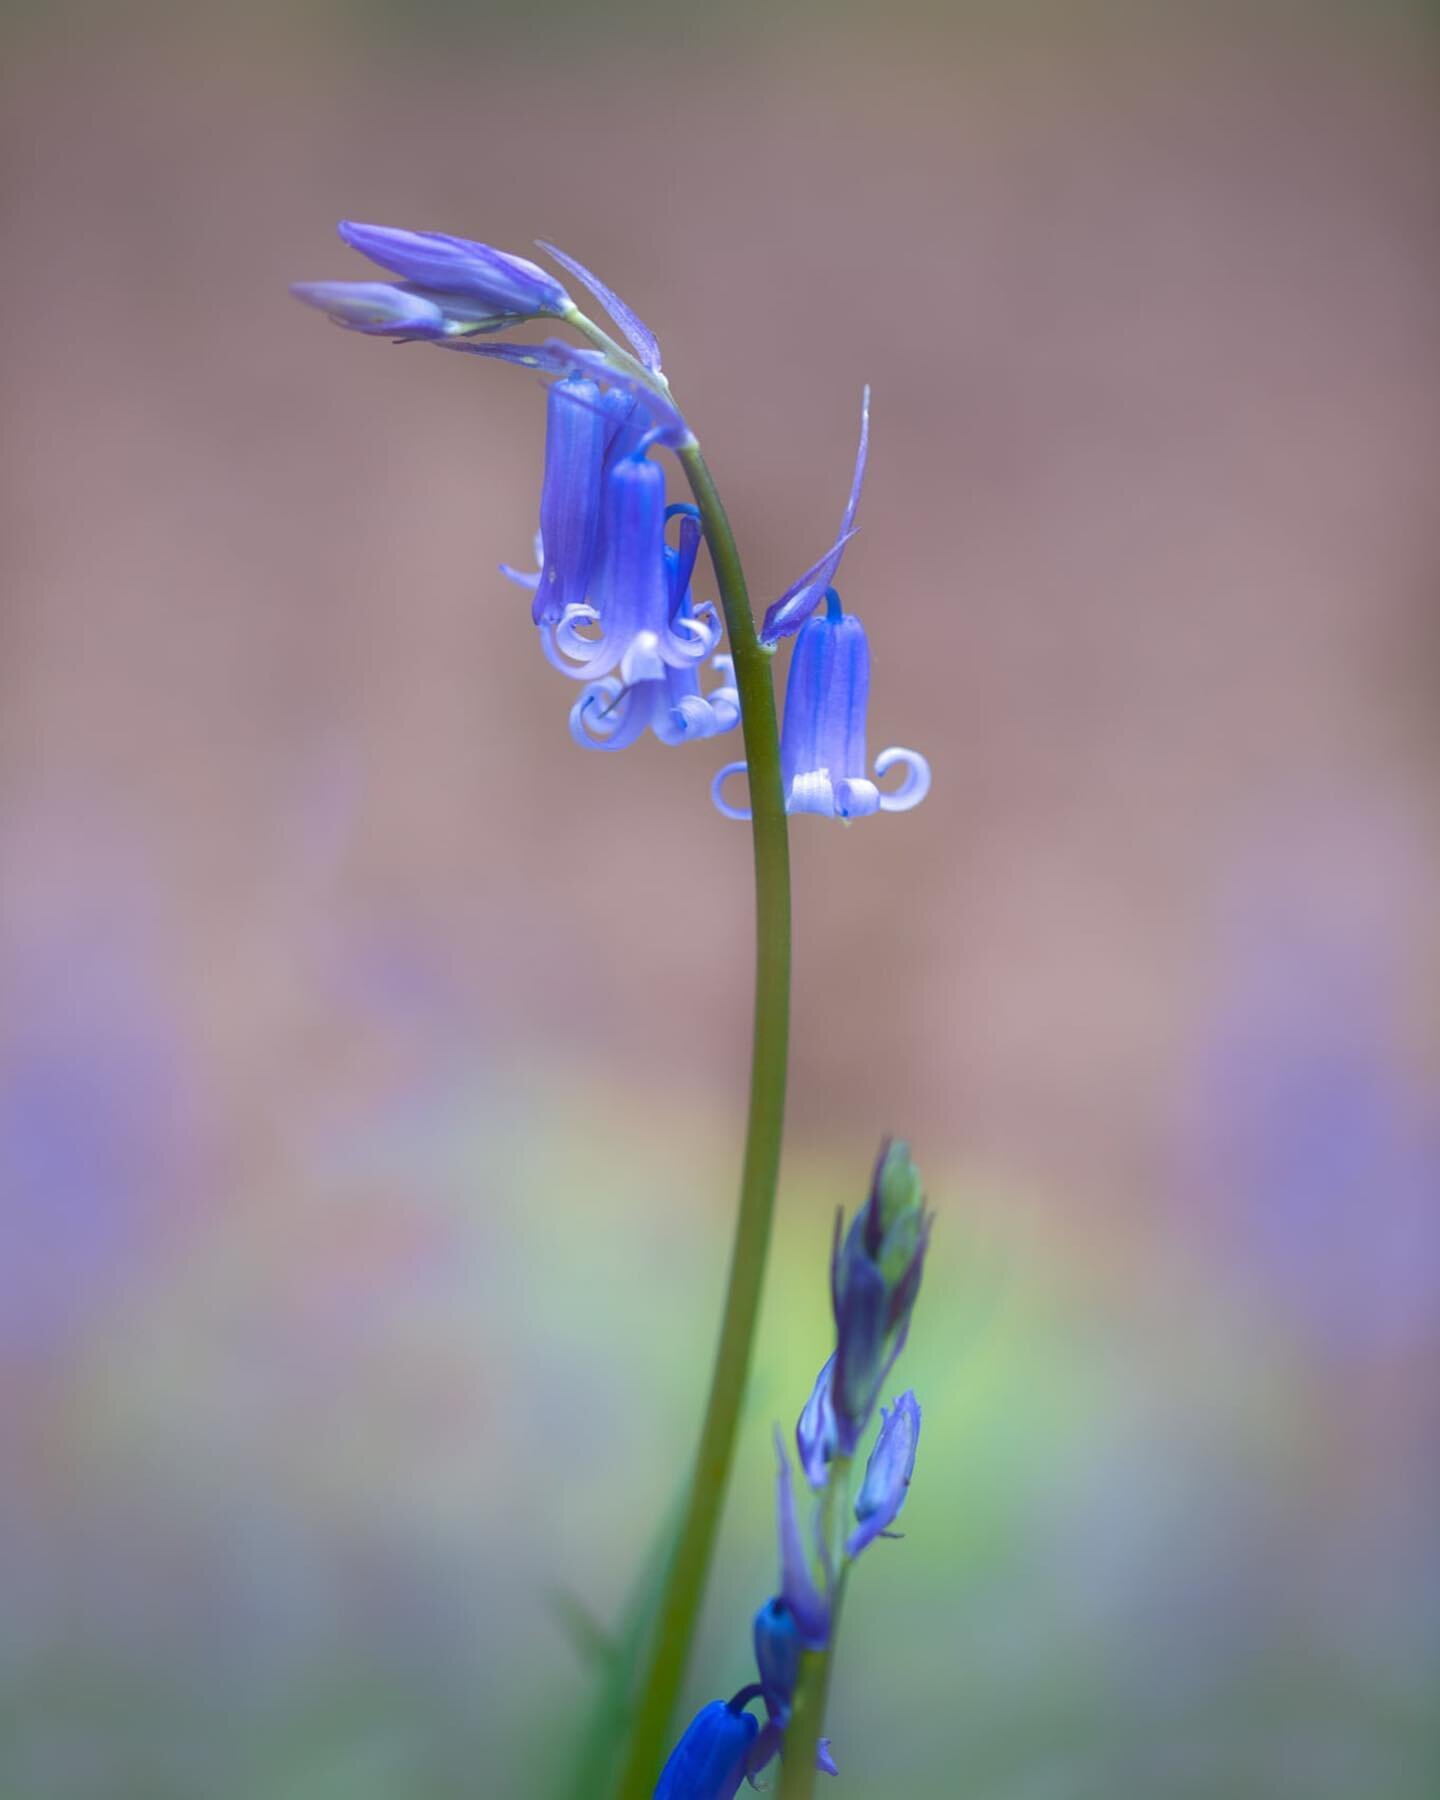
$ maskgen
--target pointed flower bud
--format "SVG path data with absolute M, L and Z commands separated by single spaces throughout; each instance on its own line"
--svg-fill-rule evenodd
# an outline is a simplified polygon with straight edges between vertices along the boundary
M 665 1765 L 654 1793 L 654 1800 L 733 1800 L 746 1771 L 747 1759 L 759 1728 L 753 1715 L 716 1699 L 702 1708 L 692 1721 Z
M 805 1404 L 796 1426 L 796 1443 L 803 1471 L 811 1487 L 818 1491 L 826 1485 L 827 1467 L 835 1452 L 837 1438 L 835 1418 L 830 1393 L 835 1358 L 832 1354 L 820 1371 L 810 1397 Z
M 838 1333 L 830 1389 L 839 1452 L 852 1456 L 873 1412 L 883 1382 L 903 1346 L 921 1277 L 930 1228 L 919 1177 L 903 1141 L 885 1140 L 878 1159 L 869 1196 L 841 1242 L 839 1220 L 832 1264 L 832 1297 Z
M 887 1535 L 904 1504 L 913 1473 L 922 1413 L 913 1390 L 907 1390 L 888 1411 L 882 1408 L 882 1426 L 867 1464 L 865 1476 L 855 1507 L 858 1529 L 847 1539 L 846 1554 L 853 1558 L 879 1535 Z
M 896 764 L 905 765 L 906 776 L 896 791 L 883 793 L 867 772 L 866 724 L 870 675 L 869 649 L 864 627 L 857 617 L 845 613 L 832 588 L 825 612 L 805 623 L 796 642 L 788 674 L 781 741 L 782 778 L 787 813 L 811 812 L 848 821 L 881 811 L 900 812 L 918 805 L 930 788 L 930 769 L 925 757 L 905 748 L 888 748 L 876 757 L 874 771 L 880 777 Z M 736 762 L 719 771 L 711 790 L 717 806 L 726 816 L 748 820 L 751 812 L 728 805 L 722 794 L 723 783 L 746 764 Z
M 437 232 L 407 230 L 344 220 L 337 229 L 345 242 L 387 270 L 439 295 L 464 296 L 492 313 L 524 318 L 543 313 L 561 314 L 572 304 L 562 285 L 535 263 L 474 241 Z
M 445 312 L 436 302 L 395 285 L 378 282 L 321 281 L 291 283 L 291 293 L 304 303 L 325 312 L 333 322 L 362 333 L 425 340 L 444 338 L 447 328 Z

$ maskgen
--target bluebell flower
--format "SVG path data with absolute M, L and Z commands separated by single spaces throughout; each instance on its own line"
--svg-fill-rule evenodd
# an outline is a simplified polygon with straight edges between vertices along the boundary
M 798 1625 L 790 1608 L 782 1596 L 776 1595 L 766 1602 L 756 1614 L 753 1627 L 754 1650 L 763 1698 L 769 1717 L 783 1729 L 789 1720 L 794 1691 L 799 1674 L 803 1646 Z
M 691 1722 L 664 1767 L 654 1793 L 654 1800 L 732 1800 L 745 1776 L 747 1760 L 760 1726 L 750 1713 L 718 1699 L 704 1706 Z
M 376 263 L 419 288 L 472 303 L 492 317 L 527 318 L 542 314 L 561 316 L 574 305 L 558 280 L 533 262 L 468 239 L 430 231 L 414 231 L 343 220 L 337 230 L 346 243 Z
M 665 479 L 662 469 L 642 451 L 615 460 L 606 477 L 601 519 L 602 542 L 588 603 L 566 605 L 558 622 L 540 627 L 542 646 L 553 664 L 574 679 L 594 681 L 616 671 L 625 689 L 642 682 L 663 682 L 666 668 L 694 668 L 714 651 L 722 631 L 713 607 L 673 606 L 665 539 Z
M 540 566 L 531 613 L 537 626 L 557 623 L 568 606 L 582 605 L 586 598 L 593 568 L 600 520 L 604 458 L 611 425 L 602 409 L 600 389 L 595 382 L 577 374 L 553 382 L 548 390 L 545 458 L 540 507 Z
M 884 750 L 875 758 L 874 773 L 880 777 L 897 764 L 905 765 L 906 776 L 896 791 L 884 793 L 867 774 L 866 730 L 869 687 L 869 651 L 864 627 L 856 616 L 844 612 L 832 588 L 825 613 L 806 622 L 796 642 L 787 682 L 781 740 L 782 781 L 787 813 L 811 812 L 848 821 L 881 811 L 900 812 L 918 805 L 930 789 L 930 769 L 925 757 L 897 746 Z M 723 797 L 724 781 L 747 766 L 739 761 L 719 770 L 711 790 L 716 805 L 727 818 L 748 819 L 751 811 L 729 805 Z
M 585 749 L 618 750 L 634 743 L 648 727 L 667 746 L 700 739 L 732 729 L 740 718 L 739 694 L 733 679 L 733 658 L 717 654 L 709 665 L 722 679 L 708 694 L 701 692 L 698 667 L 693 662 L 663 665 L 660 673 L 626 683 L 615 675 L 587 685 L 570 713 L 571 736 Z M 669 508 L 670 513 L 682 513 L 679 548 L 664 550 L 672 620 L 695 620 L 690 585 L 701 531 L 691 508 Z
M 882 1407 L 882 1423 L 855 1506 L 858 1527 L 846 1541 L 846 1555 L 854 1557 L 878 1536 L 888 1535 L 904 1504 L 913 1473 L 922 1413 L 913 1390 L 907 1390 L 888 1412 Z
M 841 1242 L 839 1218 L 832 1261 L 832 1297 L 838 1337 L 829 1387 L 839 1453 L 853 1456 L 875 1407 L 882 1386 L 904 1344 L 923 1269 L 930 1230 L 920 1179 L 904 1142 L 887 1140 L 880 1151 L 869 1195 Z
M 868 459 L 870 390 L 868 386 L 863 391 L 860 436 L 852 483 L 837 538 L 827 552 L 801 576 L 766 612 L 759 635 L 763 644 L 772 645 L 801 628 L 833 586 L 846 546 L 855 533 L 854 523 Z
M 837 1429 L 830 1393 L 835 1357 L 833 1353 L 820 1371 L 811 1394 L 801 1413 L 796 1425 L 796 1442 L 802 1468 L 810 1485 L 818 1491 L 826 1485 L 829 1463 L 835 1453 L 837 1442 Z

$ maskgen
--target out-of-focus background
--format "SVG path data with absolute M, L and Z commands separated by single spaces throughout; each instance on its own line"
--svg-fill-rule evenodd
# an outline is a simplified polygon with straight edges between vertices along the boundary
M 688 1459 L 713 1338 L 738 1160 L 750 977 L 748 839 L 706 800 L 726 744 L 586 757 L 501 559 L 524 562 L 535 520 L 543 406 L 528 374 L 335 332 L 287 299 L 287 280 L 368 273 L 332 234 L 339 216 L 458 231 L 522 251 L 546 235 L 596 267 L 657 327 L 766 599 L 830 541 L 848 479 L 861 382 L 875 384 L 872 473 L 842 589 L 872 629 L 872 742 L 924 750 L 936 777 L 922 809 L 858 826 L 796 821 L 797 976 L 791 1136 L 750 1415 L 690 1701 L 747 1681 L 749 1615 L 773 1585 L 770 1423 L 791 1419 L 823 1353 L 830 1212 L 860 1199 L 882 1129 L 912 1137 L 940 1219 L 905 1372 L 927 1409 L 904 1543 L 875 1548 L 853 1581 L 831 1726 L 849 1800 L 1422 1799 L 1440 1783 L 1427 1716 L 1436 1678 L 1437 1053 L 1435 83 L 1422 9 L 1398 6 L 468 5 L 459 0 L 6 8 L 5 650 L 0 668 L 3 1092 L 0 1102 L 0 1791 L 10 1800 L 579 1800 L 592 1673 L 572 1640 L 621 1616 Z

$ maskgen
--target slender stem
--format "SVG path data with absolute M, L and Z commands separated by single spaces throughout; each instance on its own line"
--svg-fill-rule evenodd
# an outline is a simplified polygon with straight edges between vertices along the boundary
M 756 908 L 756 964 L 754 1030 L 748 1116 L 739 1201 L 722 1326 L 689 1494 L 627 1739 L 617 1794 L 620 1800 L 649 1800 L 663 1759 L 710 1568 L 730 1471 L 759 1308 L 779 1169 L 788 1055 L 790 948 L 789 854 L 770 654 L 759 645 L 735 539 L 699 445 L 691 443 L 677 451 L 698 505 L 725 616 L 740 702 L 752 813 Z
M 817 1747 L 823 1728 L 850 1564 L 843 1547 L 844 1527 L 848 1517 L 851 1459 L 837 1457 L 831 1464 L 829 1481 L 822 1503 L 820 1532 L 837 1572 L 831 1594 L 829 1638 L 824 1649 L 804 1652 L 794 1694 L 791 1719 L 787 1728 L 777 1800 L 810 1800 L 815 1780 Z

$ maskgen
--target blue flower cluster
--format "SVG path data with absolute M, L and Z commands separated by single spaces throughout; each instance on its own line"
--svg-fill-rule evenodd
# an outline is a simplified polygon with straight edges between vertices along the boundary
M 850 1565 L 877 1537 L 888 1537 L 905 1502 L 916 1459 L 922 1411 L 914 1393 L 908 1390 L 880 1412 L 881 1423 L 853 1507 L 848 1504 L 849 1465 L 875 1414 L 880 1393 L 906 1340 L 932 1228 L 919 1175 L 903 1142 L 887 1140 L 881 1149 L 868 1197 L 845 1233 L 838 1219 L 830 1274 L 837 1341 L 800 1416 L 795 1435 L 800 1464 L 813 1497 L 803 1522 L 787 1446 L 777 1433 L 777 1509 L 780 1587 L 755 1616 L 753 1637 L 758 1679 L 729 1700 L 709 1702 L 692 1720 L 661 1774 L 654 1800 L 732 1800 L 744 1778 L 754 1779 L 783 1750 L 804 1653 L 829 1647 L 838 1584 Z M 816 1765 L 828 1774 L 838 1773 L 827 1740 L 821 1739 Z M 764 1706 L 764 1725 L 747 1709 L 757 1699 Z
M 665 474 L 652 452 L 693 446 L 694 438 L 670 395 L 657 338 L 625 302 L 585 267 L 550 244 L 539 246 L 604 305 L 629 346 L 597 351 L 552 338 L 538 344 L 475 341 L 535 319 L 576 325 L 585 318 L 560 281 L 534 262 L 464 238 L 346 221 L 338 228 L 344 241 L 398 280 L 297 282 L 294 294 L 348 329 L 509 361 L 551 379 L 534 571 L 503 570 L 532 595 L 532 617 L 549 662 L 583 687 L 570 710 L 570 734 L 584 749 L 620 750 L 649 732 L 669 746 L 733 730 L 742 714 L 731 658 L 719 652 L 723 626 L 714 604 L 695 600 L 692 585 L 701 532 L 695 508 L 666 505 Z M 929 765 L 913 750 L 887 748 L 867 767 L 868 643 L 859 619 L 843 611 L 833 584 L 854 528 L 869 446 L 868 389 L 854 474 L 838 535 L 828 551 L 768 609 L 758 636 L 767 648 L 798 632 L 786 690 L 782 750 L 786 809 L 848 819 L 914 807 L 929 791 Z M 729 818 L 750 816 L 723 798 L 723 783 L 746 767 L 741 761 L 722 769 L 712 786 L 716 805 Z M 883 792 L 875 780 L 896 765 L 905 770 L 899 788 Z

